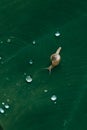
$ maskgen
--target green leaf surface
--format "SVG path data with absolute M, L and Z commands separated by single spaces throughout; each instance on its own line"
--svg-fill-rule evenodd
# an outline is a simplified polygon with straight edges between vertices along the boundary
M 87 94 L 86 96 L 87 88 L 87 26 L 87 0 L 47 0 L 43 1 L 39 0 L 1 0 L 0 3 L 0 130 L 87 130 Z M 59 66 L 53 69 L 50 76 L 48 71 L 43 69 L 43 68 L 50 66 L 50 61 L 49 57 L 56 51 L 59 46 L 63 47 L 62 48 L 61 55 L 62 60 Z M 30 75 L 33 82 L 27 82 L 26 77 Z M 56 101 L 52 101 L 51 99 L 54 94 L 57 98 Z M 56 37 L 55 34 L 57 31 L 60 33 L 60 37 Z M 28 63 L 32 60 L 33 64 Z M 32 43 L 35 41 L 35 44 Z

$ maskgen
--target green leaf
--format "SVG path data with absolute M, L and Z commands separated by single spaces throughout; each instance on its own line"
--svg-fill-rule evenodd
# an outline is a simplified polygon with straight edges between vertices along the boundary
M 44 1 L 36 0 L 29 1 L 17 0 L 12 1 L 10 0 L 1 0 L 0 3 L 0 130 L 56 130 L 87 130 L 87 97 L 86 93 L 87 89 L 87 48 L 87 2 L 84 0 L 65 0 L 48 0 Z M 50 55 L 54 53 L 60 45 L 63 48 L 60 54 L 62 59 L 60 65 L 53 69 L 50 76 L 48 70 L 42 69 L 47 67 L 51 64 L 50 59 Z M 59 32 L 61 36 L 55 36 L 55 32 Z

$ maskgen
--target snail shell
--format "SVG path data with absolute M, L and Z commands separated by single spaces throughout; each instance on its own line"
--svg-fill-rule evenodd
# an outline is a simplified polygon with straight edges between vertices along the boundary
M 47 69 L 48 69 L 50 73 L 52 69 L 58 65 L 59 65 L 60 61 L 61 61 L 61 57 L 59 53 L 60 53 L 61 49 L 61 47 L 59 47 L 55 53 L 50 56 L 51 64 Z
M 54 67 L 58 65 L 60 63 L 61 57 L 60 55 L 53 54 L 51 57 L 52 64 Z

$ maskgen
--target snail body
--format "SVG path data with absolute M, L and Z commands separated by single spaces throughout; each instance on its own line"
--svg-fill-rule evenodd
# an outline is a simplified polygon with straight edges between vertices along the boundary
M 58 66 L 61 60 L 61 57 L 59 53 L 60 53 L 61 49 L 61 47 L 59 47 L 55 53 L 50 56 L 51 64 L 50 66 L 45 69 L 48 69 L 50 73 L 51 71 L 54 67 Z

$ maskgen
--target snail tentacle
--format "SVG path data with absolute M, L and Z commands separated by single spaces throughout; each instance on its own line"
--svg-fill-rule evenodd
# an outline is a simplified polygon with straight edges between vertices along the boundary
M 62 48 L 60 47 L 59 47 L 56 52 L 57 56 L 59 54 Z

